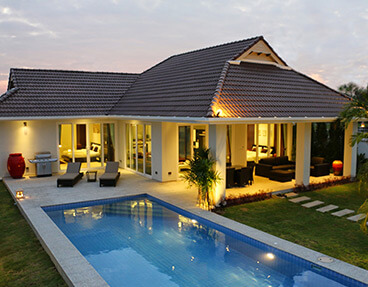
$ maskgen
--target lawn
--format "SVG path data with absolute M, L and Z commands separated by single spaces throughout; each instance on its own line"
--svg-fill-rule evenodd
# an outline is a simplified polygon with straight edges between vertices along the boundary
M 59 274 L 51 260 L 42 247 L 32 230 L 23 217 L 3 183 L 0 180 L 0 273 L 0 286 L 67 286 Z
M 344 218 L 338 218 L 328 213 L 321 213 L 316 211 L 317 207 L 309 209 L 302 207 L 301 204 L 297 204 L 290 202 L 286 199 L 276 197 L 271 199 L 263 201 L 250 203 L 226 208 L 219 213 L 224 216 L 237 221 L 282 238 L 339 259 L 357 266 L 368 269 L 368 236 L 361 231 L 358 223 L 354 223 Z M 357 210 L 366 198 L 366 194 L 357 192 L 357 183 L 342 185 L 320 190 L 301 194 L 309 197 L 314 200 L 320 200 L 328 204 L 333 204 L 343 208 L 347 208 Z

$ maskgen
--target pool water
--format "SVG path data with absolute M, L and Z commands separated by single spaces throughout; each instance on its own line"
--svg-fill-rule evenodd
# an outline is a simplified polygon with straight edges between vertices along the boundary
M 44 210 L 87 260 L 110 286 L 212 286 L 313 286 L 367 286 L 354 280 L 267 245 L 201 218 L 149 196 L 132 197 L 59 206 L 45 207 Z

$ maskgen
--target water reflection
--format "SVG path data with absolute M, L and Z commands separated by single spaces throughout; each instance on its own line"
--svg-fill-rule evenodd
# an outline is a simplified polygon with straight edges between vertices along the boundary
M 265 248 L 252 239 L 240 240 L 237 234 L 227 235 L 202 223 L 172 211 L 157 203 L 146 198 L 139 198 L 115 203 L 48 212 L 48 214 L 78 249 L 111 286 L 120 286 L 122 281 L 127 282 L 132 282 L 132 278 L 139 278 L 142 286 L 196 286 L 203 286 L 204 281 L 206 286 L 282 286 L 316 286 L 311 284 L 321 275 L 307 269 L 303 261 L 289 261 L 285 254 L 269 247 Z M 326 278 L 323 286 L 337 286 L 336 283 Z M 152 282 L 151 278 L 157 278 L 157 282 Z

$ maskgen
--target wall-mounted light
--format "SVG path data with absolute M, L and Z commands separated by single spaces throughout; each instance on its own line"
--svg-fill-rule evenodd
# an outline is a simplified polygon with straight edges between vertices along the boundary
M 23 129 L 24 135 L 27 135 L 28 128 L 27 127 L 27 122 L 23 122 Z
M 360 127 L 363 128 L 365 128 L 365 124 L 366 123 L 362 122 Z
M 220 109 L 218 109 L 216 113 L 216 117 L 220 117 L 222 114 L 222 110 Z

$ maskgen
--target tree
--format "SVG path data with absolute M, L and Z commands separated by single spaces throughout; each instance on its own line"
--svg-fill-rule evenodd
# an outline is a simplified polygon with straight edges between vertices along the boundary
M 353 83 L 348 83 L 350 84 L 340 86 L 339 90 L 346 94 L 348 96 L 352 95 L 351 100 L 344 108 L 342 112 L 340 113 L 340 117 L 341 121 L 345 124 L 345 128 L 351 122 L 355 120 L 368 121 L 368 84 L 366 88 L 360 87 Z M 352 146 L 357 143 L 368 137 L 368 132 L 361 132 L 351 138 L 351 144 Z
M 339 117 L 345 125 L 345 129 L 349 123 L 356 120 L 365 121 L 368 119 L 368 84 L 366 88 L 357 85 L 353 83 L 348 83 L 350 84 L 343 85 L 339 87 L 339 90 L 344 93 L 348 96 L 351 97 L 351 101 L 345 106 Z M 365 163 L 360 169 L 358 173 L 359 187 L 360 191 L 364 186 L 364 191 L 367 191 L 368 177 L 368 163 Z M 361 225 L 361 229 L 368 234 L 367 227 L 366 225 L 368 220 L 368 198 L 362 205 L 358 211 L 367 214 Z M 368 140 L 368 132 L 362 131 L 352 136 L 351 141 L 351 145 L 357 144 L 367 137 Z
M 197 204 L 202 207 L 208 209 L 213 205 L 213 189 L 215 186 L 221 179 L 218 172 L 214 168 L 215 161 L 210 155 L 210 149 L 200 148 L 196 150 L 194 157 L 189 164 L 190 170 L 186 172 L 183 176 L 184 180 L 188 182 L 189 186 L 196 186 L 198 190 Z

